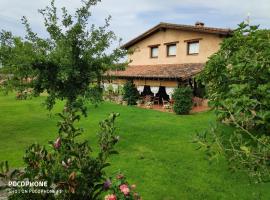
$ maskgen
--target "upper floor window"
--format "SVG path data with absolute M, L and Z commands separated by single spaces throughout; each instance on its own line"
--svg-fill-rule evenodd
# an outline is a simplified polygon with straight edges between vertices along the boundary
M 191 41 L 193 42 L 188 42 L 187 45 L 187 53 L 188 55 L 197 54 L 199 53 L 199 41 Z
M 175 56 L 176 56 L 177 48 L 176 44 L 168 44 L 167 47 L 167 55 L 168 57 Z
M 150 57 L 153 58 L 158 58 L 158 50 L 159 50 L 158 46 L 154 46 L 150 47 Z

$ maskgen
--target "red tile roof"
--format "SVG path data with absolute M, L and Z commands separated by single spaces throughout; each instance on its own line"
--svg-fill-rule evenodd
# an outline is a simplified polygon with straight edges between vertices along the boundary
M 184 64 L 170 64 L 148 65 L 132 65 L 128 66 L 125 70 L 112 71 L 108 71 L 105 75 L 110 76 L 121 78 L 155 78 L 176 79 L 186 79 L 195 75 L 202 71 L 204 64 L 205 63 L 188 63 Z
M 211 27 L 187 25 L 177 24 L 165 23 L 161 22 L 161 23 L 150 29 L 149 30 L 130 41 L 123 45 L 122 48 L 128 49 L 128 48 L 132 46 L 138 42 L 148 37 L 154 33 L 161 30 L 171 29 L 178 30 L 190 31 L 206 33 L 212 34 L 216 34 L 226 36 L 228 36 L 232 34 L 232 30 L 231 29 L 217 28 Z

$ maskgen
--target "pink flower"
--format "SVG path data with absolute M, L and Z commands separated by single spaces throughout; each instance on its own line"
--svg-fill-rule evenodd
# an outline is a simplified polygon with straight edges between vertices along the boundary
M 61 145 L 61 139 L 59 136 L 56 141 L 54 143 L 54 147 L 57 149 L 59 149 Z
M 106 195 L 104 199 L 107 200 L 117 200 L 117 197 L 113 194 L 109 194 L 107 195 Z
M 124 195 L 128 195 L 130 191 L 127 185 L 126 184 L 123 184 L 119 187 L 121 191 Z

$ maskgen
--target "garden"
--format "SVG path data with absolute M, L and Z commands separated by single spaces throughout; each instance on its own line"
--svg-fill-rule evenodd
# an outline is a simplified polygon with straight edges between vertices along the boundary
M 224 40 L 219 51 L 211 56 L 204 69 L 196 78 L 206 89 L 206 94 L 211 110 L 198 113 L 190 113 L 194 98 L 191 89 L 187 86 L 179 86 L 172 95 L 174 102 L 168 109 L 173 109 L 174 113 L 142 108 L 134 105 L 140 104 L 138 92 L 131 80 L 123 87 L 121 105 L 117 104 L 119 96 L 113 94 L 113 102 L 102 86 L 105 71 L 115 69 L 116 64 L 129 53 L 120 47 L 108 54 L 112 41 L 118 41 L 118 36 L 109 30 L 110 18 L 105 19 L 104 26 L 88 28 L 88 20 L 91 15 L 90 8 L 99 2 L 95 0 L 82 1 L 82 5 L 72 16 L 65 8 L 61 9 L 61 18 L 53 0 L 50 5 L 38 11 L 43 17 L 45 26 L 49 36 L 45 40 L 32 31 L 31 26 L 26 17 L 21 18 L 27 34 L 23 38 L 6 31 L 1 31 L 0 44 L 1 73 L 0 80 L 0 183 L 1 195 L 10 199 L 92 199 L 118 200 L 167 199 L 269 199 L 270 163 L 270 105 L 269 30 L 262 30 L 257 26 L 241 23 L 231 36 Z M 29 182 L 45 182 L 46 185 L 29 185 Z M 10 183 L 25 183 L 18 188 Z
M 114 164 L 107 169 L 109 174 L 116 174 L 120 171 L 128 177 L 130 183 L 136 184 L 137 190 L 144 199 L 235 199 L 266 199 L 270 196 L 269 183 L 257 184 L 252 184 L 244 173 L 232 173 L 228 171 L 228 167 L 225 160 L 221 159 L 218 163 L 209 164 L 205 157 L 204 153 L 196 150 L 196 145 L 192 143 L 194 135 L 198 132 L 207 129 L 210 123 L 215 123 L 215 115 L 212 111 L 189 115 L 179 116 L 169 113 L 165 113 L 153 110 L 147 110 L 135 107 L 123 106 L 107 102 L 105 102 L 96 107 L 93 105 L 88 105 L 89 109 L 88 118 L 81 120 L 80 125 L 89 131 L 80 137 L 81 140 L 87 139 L 92 144 L 97 144 L 98 123 L 110 113 L 116 110 L 120 115 L 116 122 L 117 132 L 120 136 L 120 140 L 116 147 L 119 153 L 110 158 L 110 162 Z M 0 100 L 1 113 L 0 132 L 0 160 L 10 160 L 10 167 L 23 167 L 23 156 L 26 148 L 33 143 L 37 142 L 44 145 L 49 146 L 48 141 L 57 137 L 57 128 L 55 125 L 58 119 L 55 113 L 60 111 L 63 104 L 60 101 L 52 112 L 46 111 L 42 105 L 45 97 L 40 97 L 24 101 L 16 101 L 13 93 L 7 96 L 1 95 Z M 228 132 L 232 129 L 224 126 L 222 128 Z M 93 146 L 94 152 L 99 147 Z

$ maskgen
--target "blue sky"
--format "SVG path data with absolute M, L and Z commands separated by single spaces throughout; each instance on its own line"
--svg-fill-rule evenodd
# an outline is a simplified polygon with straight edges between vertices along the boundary
M 104 0 L 91 10 L 93 15 L 90 22 L 101 26 L 104 22 L 104 18 L 111 14 L 112 17 L 111 28 L 118 36 L 122 38 L 124 43 L 140 34 L 160 22 L 167 22 L 183 24 L 193 24 L 197 21 L 202 21 L 207 26 L 229 28 L 235 28 L 237 24 L 246 19 L 249 13 L 252 24 L 260 24 L 262 28 L 270 28 L 270 0 L 165 0 Z M 38 33 L 42 36 L 46 36 L 41 17 L 36 10 L 42 8 L 49 4 L 49 0 L 0 0 L 0 29 L 9 30 L 18 35 L 24 35 L 24 28 L 21 24 L 20 19 L 23 16 L 27 16 L 32 26 L 34 31 Z M 61 7 L 66 6 L 69 10 L 73 11 L 80 6 L 80 0 L 56 0 L 57 6 Z

